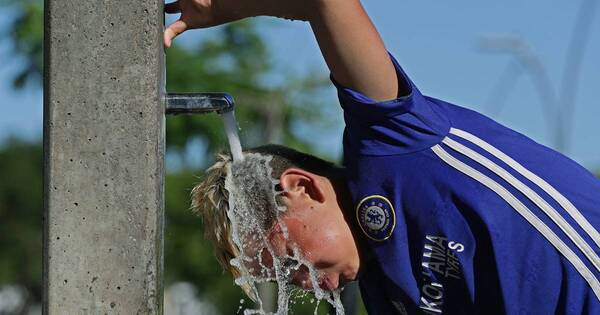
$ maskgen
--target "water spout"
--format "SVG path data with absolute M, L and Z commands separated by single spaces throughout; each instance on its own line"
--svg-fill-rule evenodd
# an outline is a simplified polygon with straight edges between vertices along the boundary
M 214 112 L 220 114 L 223 120 L 233 160 L 235 162 L 243 160 L 242 150 L 239 138 L 238 129 L 234 113 L 234 100 L 232 96 L 226 93 L 168 93 L 166 96 L 166 114 L 176 115 L 181 114 L 204 114 Z
M 222 113 L 234 110 L 234 100 L 232 96 L 226 93 L 168 93 L 166 96 L 166 114 L 170 114 L 174 115 L 181 114 L 203 114 L 213 112 Z

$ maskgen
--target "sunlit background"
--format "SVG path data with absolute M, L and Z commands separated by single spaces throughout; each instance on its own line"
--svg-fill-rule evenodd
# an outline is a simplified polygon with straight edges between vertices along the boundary
M 600 58 L 600 20 L 597 0 L 582 0 L 557 2 L 508 0 L 494 2 L 363 0 L 391 53 L 395 55 L 423 93 L 482 112 L 537 141 L 561 151 L 593 172 L 600 172 L 600 146 L 596 137 L 600 135 Z M 328 79 L 328 72 L 307 23 L 258 18 L 212 29 L 192 31 L 182 35 L 167 53 L 167 90 L 171 92 L 227 91 L 236 98 L 243 145 L 250 147 L 269 142 L 282 143 L 336 161 L 340 160 L 343 123 L 335 92 Z M 41 309 L 42 193 L 42 78 L 43 3 L 39 0 L 0 0 L 0 314 L 39 314 Z M 167 314 L 234 314 L 239 308 L 251 306 L 229 276 L 222 273 L 213 257 L 210 245 L 203 241 L 201 222 L 189 213 L 189 190 L 211 163 L 214 153 L 227 147 L 221 123 L 215 114 L 199 117 L 175 117 L 167 120 L 167 150 L 165 261 L 165 308 Z M 301 299 L 296 308 L 296 314 L 312 313 L 314 306 L 309 299 Z

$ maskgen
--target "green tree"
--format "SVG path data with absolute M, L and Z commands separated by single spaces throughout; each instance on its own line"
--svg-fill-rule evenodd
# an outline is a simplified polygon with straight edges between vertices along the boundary
M 236 98 L 236 113 L 242 132 L 243 143 L 247 146 L 254 146 L 270 142 L 284 143 L 308 151 L 312 151 L 312 146 L 292 131 L 296 123 L 326 126 L 332 121 L 323 114 L 326 104 L 322 104 L 322 97 L 317 97 L 326 85 L 326 79 L 321 75 L 311 75 L 300 78 L 287 78 L 286 84 L 275 88 L 261 83 L 266 75 L 270 74 L 274 69 L 267 47 L 257 31 L 256 24 L 246 20 L 218 28 L 218 34 L 192 48 L 179 45 L 175 45 L 167 51 L 167 91 L 172 92 L 190 92 L 227 91 Z M 174 152 L 183 152 L 191 139 L 199 137 L 207 146 L 207 153 L 211 155 L 226 146 L 226 142 L 220 120 L 215 115 L 199 116 L 188 116 L 170 117 L 167 121 L 167 147 Z
M 42 253 L 42 221 L 41 217 L 42 201 L 42 149 L 40 143 L 29 143 L 13 138 L 7 141 L 0 149 L 0 232 L 0 284 L 18 284 L 24 286 L 30 294 L 30 302 L 41 301 Z
M 8 37 L 13 44 L 16 55 L 23 57 L 24 65 L 14 78 L 13 85 L 16 88 L 22 88 L 29 80 L 41 85 L 42 81 L 43 65 L 43 44 L 44 32 L 43 25 L 44 21 L 43 16 L 43 2 L 40 0 L 0 0 L 0 7 L 10 11 L 15 12 L 15 17 L 12 21 L 7 33 L 0 35 L 0 37 Z

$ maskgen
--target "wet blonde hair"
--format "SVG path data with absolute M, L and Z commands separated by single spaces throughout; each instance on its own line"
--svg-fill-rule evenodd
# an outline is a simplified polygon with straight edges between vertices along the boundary
M 226 154 L 218 154 L 214 165 L 207 169 L 202 181 L 195 186 L 191 193 L 192 201 L 191 206 L 194 212 L 202 218 L 204 229 L 204 235 L 213 245 L 216 258 L 223 269 L 231 273 L 234 278 L 240 277 L 242 273 L 238 267 L 231 265 L 231 260 L 241 255 L 240 250 L 235 243 L 232 237 L 232 226 L 227 214 L 229 207 L 229 192 L 224 188 L 232 158 Z M 271 157 L 270 165 L 274 179 L 278 179 L 285 170 L 296 167 L 330 178 L 338 177 L 342 170 L 331 163 L 313 156 L 280 145 L 267 145 L 246 151 L 252 153 L 257 153 Z M 277 209 L 270 209 L 268 205 L 256 207 L 262 212 L 263 221 L 262 225 L 266 229 L 274 224 Z M 255 292 L 247 285 L 241 285 L 244 292 L 252 299 L 256 301 Z
M 239 250 L 231 238 L 231 225 L 227 217 L 228 203 L 228 192 L 225 187 L 225 180 L 227 176 L 227 165 L 230 161 L 229 157 L 223 154 L 218 154 L 216 163 L 206 171 L 203 181 L 196 185 L 191 192 L 192 198 L 192 208 L 196 215 L 201 216 L 205 227 L 204 232 L 205 238 L 211 241 L 215 247 L 215 255 L 218 261 L 224 270 L 230 271 L 237 278 L 240 274 L 239 270 L 232 268 L 229 262 L 233 258 L 239 256 Z

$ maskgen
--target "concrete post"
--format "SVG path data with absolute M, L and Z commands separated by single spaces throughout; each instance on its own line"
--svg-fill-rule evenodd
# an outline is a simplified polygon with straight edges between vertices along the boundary
M 162 314 L 162 308 L 164 101 L 163 103 L 164 71 L 162 42 L 163 0 L 158 0 L 46 0 L 45 66 L 44 169 L 45 178 L 44 301 L 44 314 Z

